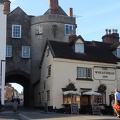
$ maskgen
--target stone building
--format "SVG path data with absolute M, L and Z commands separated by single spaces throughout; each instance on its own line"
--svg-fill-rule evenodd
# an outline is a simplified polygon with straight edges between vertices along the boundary
M 109 110 L 111 110 L 110 108 L 114 90 L 116 89 L 120 90 L 119 85 L 120 87 L 120 48 L 119 35 L 116 30 L 113 29 L 113 32 L 106 30 L 106 34 L 102 37 L 102 42 L 98 41 L 85 41 L 81 36 L 71 35 L 70 34 L 68 42 L 59 41 L 55 41 L 47 40 L 42 58 L 40 62 L 41 75 L 40 79 L 40 103 L 41 107 L 44 107 L 44 103 L 47 101 L 48 106 L 49 110 L 61 110 L 65 112 L 67 112 L 65 110 L 69 108 L 69 112 L 71 111 L 70 106 L 73 103 L 77 103 L 78 105 L 79 110 L 84 113 L 85 111 L 90 112 L 92 103 L 93 96 L 87 95 L 86 95 L 81 94 L 85 92 L 88 91 L 95 91 L 101 93 L 101 96 L 97 96 L 93 98 L 98 102 L 102 109 L 105 106 L 109 106 Z M 67 91 L 72 90 L 76 91 L 82 95 L 80 97 L 80 99 L 78 95 L 77 97 L 69 95 L 69 93 L 67 97 L 63 94 L 66 90 L 66 89 L 69 90 Z M 68 89 L 68 84 L 70 88 L 70 84 L 74 84 L 74 87 L 72 89 Z
M 28 94 L 28 93 L 32 93 L 32 86 L 30 77 L 31 71 L 31 16 L 29 16 L 19 7 L 15 8 L 9 15 L 8 13 L 7 20 L 7 35 L 6 52 L 6 83 L 9 82 L 14 82 L 20 84 L 24 87 L 24 96 L 25 94 L 24 105 L 27 106 L 28 106 L 32 104 L 32 94 Z
M 6 66 L 7 64 L 6 71 L 6 83 L 9 82 L 13 82 L 18 83 L 22 85 L 24 89 L 24 105 L 27 106 L 40 106 L 39 102 L 36 102 L 37 100 L 39 101 L 39 83 L 40 77 L 39 62 L 41 59 L 46 40 L 63 41 L 63 42 L 67 41 L 68 37 L 71 33 L 76 33 L 76 24 L 75 17 L 73 17 L 73 12 L 71 7 L 69 11 L 69 15 L 67 15 L 64 11 L 59 5 L 58 0 L 50 0 L 50 7 L 43 15 L 39 16 L 32 16 L 28 15 L 19 7 L 18 7 L 11 12 L 7 17 L 7 26 L 8 24 L 7 31 L 7 37 Z

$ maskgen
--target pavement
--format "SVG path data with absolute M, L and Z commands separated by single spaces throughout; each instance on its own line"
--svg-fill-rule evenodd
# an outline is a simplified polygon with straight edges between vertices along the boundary
M 90 115 L 86 114 L 88 115 L 84 114 L 63 114 L 59 113 L 47 112 L 48 113 L 41 111 L 31 111 L 27 112 L 20 112 L 19 114 L 19 118 L 22 120 L 115 120 L 120 119 L 120 118 L 116 118 L 115 116 L 111 115 Z
M 34 109 L 34 108 L 24 108 L 24 107 L 18 106 L 18 109 L 16 113 L 13 112 L 13 107 L 10 105 L 9 106 L 6 106 L 6 108 L 4 112 L 1 112 L 0 114 L 4 115 L 4 116 L 11 116 L 11 118 L 10 118 L 9 119 L 7 118 L 7 120 L 18 120 L 19 119 L 19 120 L 117 120 L 117 119 L 120 119 L 120 118 L 116 118 L 114 115 L 64 114 L 64 113 L 55 113 L 55 112 L 44 112 L 44 111 L 42 111 L 40 109 Z M 1 116 L 0 116 L 0 120 L 3 120 L 3 118 L 1 118 Z M 12 118 L 16 118 L 16 119 L 12 119 Z M 17 117 L 19 118 L 17 119 Z

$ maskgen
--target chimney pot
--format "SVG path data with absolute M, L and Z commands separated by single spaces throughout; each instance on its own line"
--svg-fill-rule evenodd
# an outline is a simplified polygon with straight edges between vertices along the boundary
M 12 3 L 8 0 L 4 0 L 3 3 L 4 1 L 4 14 L 9 14 L 10 10 L 10 3 Z
M 112 29 L 113 33 L 115 33 L 115 29 Z
M 69 8 L 68 16 L 73 17 L 73 8 Z
M 58 0 L 49 0 L 50 6 L 51 14 L 58 14 L 58 8 L 59 4 L 58 6 Z
M 111 34 L 111 29 L 109 29 L 109 34 Z
M 108 34 L 108 29 L 106 29 L 106 34 Z
M 119 30 L 115 29 L 115 33 L 119 32 L 117 31 Z

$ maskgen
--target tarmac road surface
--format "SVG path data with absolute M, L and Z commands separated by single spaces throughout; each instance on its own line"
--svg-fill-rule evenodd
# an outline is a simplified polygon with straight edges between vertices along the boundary
M 111 115 L 96 115 L 80 114 L 62 114 L 58 113 L 48 112 L 47 113 L 38 109 L 30 108 L 29 109 L 27 108 L 21 107 L 23 106 L 18 106 L 18 108 L 17 112 L 13 112 L 13 108 L 11 103 L 11 105 L 9 104 L 7 104 L 5 111 L 1 112 L 0 113 L 0 120 L 118 120 L 116 119 L 120 120 L 120 118 L 116 118 L 115 116 Z
M 116 119 L 120 120 L 114 116 L 110 115 L 84 115 L 82 114 L 83 115 L 79 114 L 75 115 L 77 114 L 63 114 L 51 113 L 37 112 L 29 112 L 31 113 L 25 112 L 21 112 L 19 115 L 21 116 L 19 117 L 23 119 L 21 120 L 118 120 Z

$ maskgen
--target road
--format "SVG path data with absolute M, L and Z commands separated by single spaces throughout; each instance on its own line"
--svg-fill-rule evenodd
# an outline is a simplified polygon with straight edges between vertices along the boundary
M 1 112 L 0 115 L 0 120 L 20 120 L 19 115 L 18 113 L 14 113 L 11 111 L 12 112 L 8 111 L 10 112 Z
M 47 113 L 43 111 L 41 111 L 38 109 L 28 108 L 30 109 L 25 108 L 20 105 L 18 108 L 18 111 L 17 112 L 13 112 L 13 108 L 11 104 L 10 103 L 6 105 L 5 108 L 6 108 L 4 112 L 0 112 L 0 120 L 115 120 L 119 119 L 112 115 L 95 115 L 79 114 L 62 114 L 58 113 L 48 112 Z

